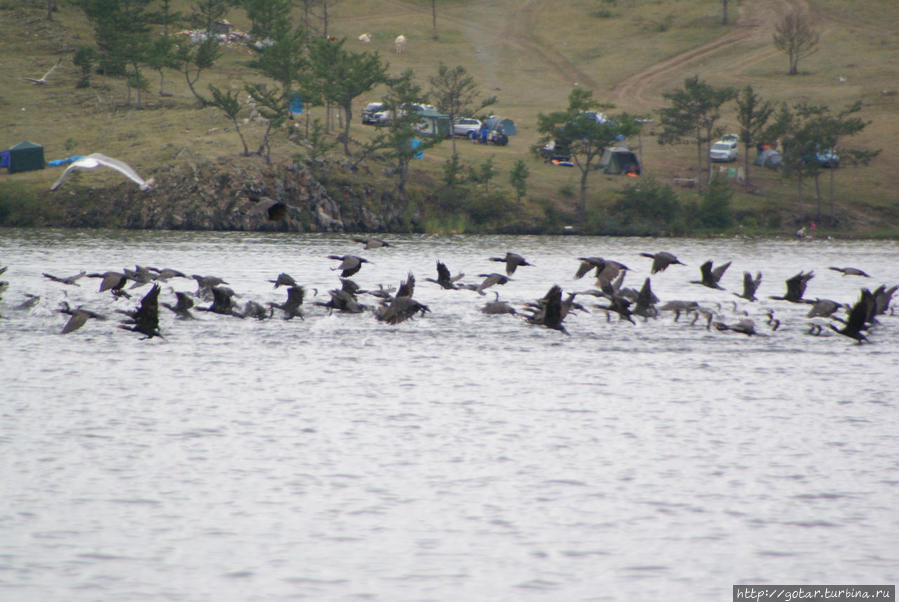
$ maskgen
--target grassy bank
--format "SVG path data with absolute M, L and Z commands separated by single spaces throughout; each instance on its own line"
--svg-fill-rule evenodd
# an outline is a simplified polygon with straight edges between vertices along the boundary
M 815 0 L 805 3 L 822 38 L 818 52 L 800 62 L 800 75 L 786 76 L 787 60 L 771 44 L 772 27 L 786 7 L 781 1 L 730 2 L 729 25 L 721 24 L 721 3 L 677 0 L 544 3 L 439 1 L 436 40 L 433 36 L 431 2 L 425 0 L 372 2 L 343 0 L 329 4 L 329 34 L 347 38 L 351 50 L 379 51 L 395 75 L 410 67 L 424 87 L 440 61 L 465 66 L 477 79 L 484 94 L 497 94 L 496 114 L 515 120 L 519 133 L 504 147 L 458 143 L 462 163 L 475 169 L 492 159 L 497 173 L 484 192 L 483 183 L 471 183 L 464 193 L 441 191 L 443 167 L 452 152 L 448 141 L 430 150 L 411 168 L 409 194 L 423 212 L 421 228 L 456 231 L 512 224 L 519 229 L 553 229 L 571 222 L 579 170 L 545 164 L 528 151 L 537 140 L 536 114 L 562 109 L 573 86 L 592 88 L 596 99 L 651 118 L 665 104 L 661 95 L 695 74 L 715 86 L 752 86 L 766 98 L 779 102 L 806 101 L 839 109 L 859 99 L 865 104 L 861 116 L 871 123 L 852 143 L 882 152 L 869 167 L 836 169 L 833 185 L 834 212 L 839 219 L 831 234 L 843 236 L 896 236 L 899 232 L 899 162 L 894 146 L 899 130 L 897 3 L 887 0 L 861 0 L 850 5 L 834 0 Z M 164 96 L 159 96 L 159 77 L 152 73 L 143 111 L 134 109 L 123 80 L 93 76 L 91 88 L 75 88 L 79 73 L 70 60 L 78 47 L 92 41 L 92 31 L 80 11 L 64 3 L 48 22 L 41 3 L 0 2 L 0 28 L 5 67 L 0 72 L 0 109 L 3 113 L 3 148 L 27 139 L 44 145 L 47 160 L 97 151 L 121 158 L 148 174 L 189 154 L 240 161 L 241 142 L 227 120 L 214 108 L 199 109 L 179 72 L 165 72 Z M 798 199 L 795 182 L 767 169 L 753 168 L 751 191 L 734 183 L 730 203 L 733 230 L 789 234 L 817 211 L 813 182 Z M 646 176 L 661 186 L 674 186 L 675 179 L 695 175 L 695 149 L 689 145 L 659 146 L 652 121 L 637 141 Z M 0 176 L 0 200 L 15 214 L 27 216 L 49 209 L 58 198 L 47 192 L 62 168 Z M 203 90 L 209 83 L 231 90 L 264 79 L 247 66 L 250 50 L 234 44 L 199 82 Z M 606 223 L 629 178 L 593 173 L 590 179 L 588 210 L 594 224 Z M 394 184 L 384 165 L 373 158 L 358 173 L 329 173 L 325 183 L 338 189 L 370 185 L 386 191 Z M 518 159 L 524 159 L 530 173 L 525 197 L 517 203 L 507 176 Z M 309 155 L 308 148 L 278 135 L 272 153 L 280 159 Z M 674 187 L 685 214 L 702 203 L 695 191 Z M 45 86 L 32 85 L 23 77 L 39 77 L 61 56 L 64 62 Z M 723 108 L 721 124 L 732 132 L 738 127 L 732 102 Z M 90 174 L 91 186 L 119 185 L 116 174 Z M 245 126 L 249 144 L 258 144 L 263 126 L 253 121 Z M 233 8 L 228 17 L 237 29 L 249 29 L 243 11 Z M 353 122 L 351 136 L 365 141 L 374 130 Z M 401 33 L 409 39 L 404 55 L 393 53 L 393 39 Z M 821 181 L 826 213 L 830 210 L 830 183 L 826 172 Z M 367 102 L 379 99 L 382 89 L 358 99 L 355 120 Z M 371 45 L 355 40 L 364 31 L 372 34 Z M 22 197 L 37 206 L 8 205 Z M 324 120 L 324 110 L 314 108 L 310 117 Z M 175 2 L 176 8 L 189 12 L 189 2 Z

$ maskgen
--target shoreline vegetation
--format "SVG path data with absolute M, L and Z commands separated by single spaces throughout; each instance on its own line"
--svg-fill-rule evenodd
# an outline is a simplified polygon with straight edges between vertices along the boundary
M 266 3 L 238 2 L 207 23 L 227 21 L 229 33 L 207 47 L 188 33 L 206 30 L 189 24 L 193 2 L 122 2 L 181 13 L 164 36 L 156 12 L 152 26 L 128 39 L 134 48 L 171 38 L 167 52 L 115 55 L 99 26 L 111 0 L 0 1 L 0 24 L 5 50 L 0 90 L 5 149 L 27 140 L 43 146 L 46 162 L 98 152 L 126 161 L 154 185 L 146 191 L 110 170 L 79 171 L 51 192 L 65 165 L 12 174 L 0 169 L 0 226 L 319 232 L 387 232 L 638 235 L 793 235 L 812 226 L 818 237 L 899 238 L 899 173 L 895 145 L 899 132 L 899 68 L 891 60 L 899 46 L 890 24 L 899 21 L 899 6 L 877 0 L 858 1 L 848 14 L 833 0 L 796 2 L 818 37 L 817 47 L 795 64 L 771 40 L 784 15 L 781 1 L 740 2 L 724 25 L 720 5 L 696 6 L 683 0 L 574 2 L 553 12 L 536 1 L 510 11 L 512 0 L 488 7 L 466 1 L 438 6 L 426 1 L 391 1 L 390 17 L 362 0 L 268 4 L 287 7 L 281 27 L 249 9 Z M 468 139 L 425 138 L 416 131 L 417 119 L 401 110 L 414 102 L 433 103 L 446 115 L 511 118 L 519 131 L 506 145 L 478 144 Z M 603 150 L 617 145 L 615 127 L 641 161 L 639 178 L 597 170 Z M 776 141 L 784 148 L 803 148 L 779 170 L 753 165 L 757 145 Z M 728 132 L 741 135 L 736 162 L 709 162 L 709 145 Z M 396 110 L 386 126 L 362 125 L 362 107 L 382 99 Z M 567 166 L 554 165 L 539 155 L 544 143 L 565 139 L 572 157 Z M 810 161 L 825 140 L 841 156 L 838 169 Z M 304 111 L 292 115 L 284 106 L 299 94 Z M 606 122 L 581 118 L 599 113 L 608 116 Z

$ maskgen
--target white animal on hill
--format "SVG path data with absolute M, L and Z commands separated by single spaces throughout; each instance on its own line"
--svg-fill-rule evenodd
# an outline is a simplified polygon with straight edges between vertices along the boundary
M 359 34 L 358 39 L 359 41 L 367 44 L 371 42 L 371 34 L 369 33 L 364 33 L 360 35 Z
M 52 73 L 59 67 L 63 59 L 60 57 L 55 65 L 52 66 L 42 77 L 38 79 L 25 77 L 23 80 L 31 82 L 36 85 L 42 85 L 46 84 L 47 80 Z
M 396 54 L 404 54 L 407 40 L 405 36 L 401 34 L 394 41 Z
M 79 158 L 69 165 L 57 181 L 52 185 L 51 190 L 55 190 L 59 188 L 70 174 L 77 169 L 94 169 L 100 166 L 107 167 L 118 171 L 139 185 L 141 190 L 148 190 L 154 183 L 153 178 L 146 180 L 140 177 L 132 167 L 121 161 L 104 155 L 99 153 L 95 153 L 90 155 Z

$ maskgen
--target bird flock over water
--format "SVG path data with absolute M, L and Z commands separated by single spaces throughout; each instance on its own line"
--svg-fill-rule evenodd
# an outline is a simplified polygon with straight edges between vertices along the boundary
M 108 321 L 115 316 L 118 328 L 143 335 L 145 339 L 165 336 L 160 327 L 160 307 L 173 313 L 176 320 L 196 320 L 203 314 L 242 319 L 305 319 L 308 312 L 368 315 L 385 324 L 394 325 L 437 311 L 415 299 L 416 279 L 411 271 L 400 279 L 398 286 L 378 284 L 376 288 L 364 289 L 352 279 L 370 260 L 354 254 L 324 256 L 333 263 L 329 271 L 338 272 L 334 287 L 320 294 L 314 287 L 310 298 L 308 288 L 283 271 L 267 281 L 286 292 L 282 302 L 249 299 L 232 289 L 224 276 L 190 274 L 176 269 L 145 266 L 60 276 L 44 272 L 42 276 L 63 288 L 80 287 L 84 278 L 99 280 L 97 295 L 110 295 L 119 306 L 107 313 L 82 305 L 73 308 L 64 298 L 55 311 L 67 317 L 59 333 L 75 333 L 91 320 Z M 428 277 L 424 281 L 463 295 L 474 293 L 482 313 L 494 316 L 511 316 L 531 326 L 541 326 L 569 335 L 565 320 L 575 314 L 599 314 L 621 323 L 666 319 L 684 322 L 716 332 L 732 332 L 748 336 L 769 336 L 781 327 L 781 317 L 771 305 L 755 310 L 763 274 L 744 271 L 742 291 L 727 292 L 720 282 L 732 263 L 709 260 L 699 266 L 700 278 L 688 283 L 723 292 L 720 300 L 710 304 L 688 299 L 672 299 L 663 302 L 652 290 L 652 278 L 661 278 L 670 267 L 689 268 L 669 251 L 639 253 L 639 257 L 651 260 L 649 272 L 638 289 L 624 286 L 625 276 L 632 271 L 624 262 L 594 255 L 572 258 L 573 279 L 580 280 L 592 273 L 596 287 L 566 292 L 557 283 L 550 286 L 543 297 L 514 304 L 501 298 L 497 288 L 511 282 L 519 269 L 535 266 L 515 251 L 483 259 L 505 265 L 502 272 L 479 271 L 477 280 L 465 281 L 465 273 L 453 273 L 443 261 L 436 259 L 436 278 Z M 802 270 L 785 281 L 785 294 L 766 297 L 774 301 L 807 306 L 805 333 L 814 336 L 842 335 L 859 343 L 869 342 L 868 334 L 894 313 L 890 302 L 899 285 L 860 286 L 857 299 L 838 301 L 805 295 L 815 272 Z M 383 253 L 396 246 L 378 238 L 351 237 L 365 249 Z M 22 300 L 9 306 L 15 311 L 30 311 L 41 299 L 36 294 L 22 293 Z M 831 266 L 827 268 L 853 278 L 872 278 L 860 268 Z M 174 282 L 193 281 L 196 290 L 176 290 Z M 11 285 L 6 281 L 0 281 L 0 301 Z M 8 269 L 0 266 L 0 277 Z

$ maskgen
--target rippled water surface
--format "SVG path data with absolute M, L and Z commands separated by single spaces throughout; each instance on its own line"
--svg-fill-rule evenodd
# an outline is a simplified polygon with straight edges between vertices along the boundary
M 862 287 L 899 284 L 899 244 L 880 241 L 709 240 L 564 237 L 477 237 L 387 236 L 395 247 L 367 251 L 340 235 L 26 230 L 0 230 L 0 262 L 9 285 L 0 306 L 0 600 L 126 600 L 724 600 L 735 583 L 896 583 L 899 579 L 899 446 L 896 442 L 899 316 L 884 315 L 865 346 L 825 329 L 826 336 L 809 336 L 808 307 L 767 298 L 785 293 L 785 280 L 802 270 L 815 270 L 805 295 L 853 303 Z M 161 309 L 162 338 L 147 340 L 117 327 L 116 309 L 134 309 L 146 287 L 135 289 L 133 298 L 115 300 L 88 277 L 71 288 L 41 277 L 132 268 L 136 263 L 224 277 L 244 301 L 282 302 L 287 295 L 268 281 L 286 271 L 308 288 L 304 320 L 246 320 L 199 312 L 197 321 L 180 321 Z M 519 308 L 558 283 L 565 292 L 595 288 L 592 277 L 573 278 L 581 255 L 620 260 L 632 269 L 624 284 L 639 289 L 651 263 L 637 254 L 665 249 L 686 262 L 651 277 L 660 300 L 697 300 L 728 323 L 750 314 L 763 337 L 715 331 L 670 315 L 634 324 L 607 318 L 594 296 L 577 297 L 592 310 L 565 319 L 570 335 L 479 311 L 495 290 Z M 310 304 L 339 283 L 327 254 L 359 254 L 372 261 L 352 278 L 364 288 L 398 284 L 411 271 L 417 278 L 416 296 L 432 313 L 392 327 L 364 315 L 332 315 Z M 472 282 L 503 267 L 487 258 L 516 250 L 532 263 L 485 297 L 471 291 L 445 291 L 424 278 L 436 278 L 436 258 Z M 67 317 L 55 311 L 63 299 L 109 316 L 66 336 L 58 334 Z M 706 259 L 733 263 L 716 291 L 692 283 Z M 764 273 L 757 303 L 739 300 L 743 270 Z M 197 287 L 193 280 L 172 279 L 163 288 L 162 301 Z M 871 279 L 842 276 L 829 266 L 862 267 Z M 27 292 L 42 297 L 32 309 L 16 310 Z M 774 332 L 765 323 L 768 308 L 782 323 Z

